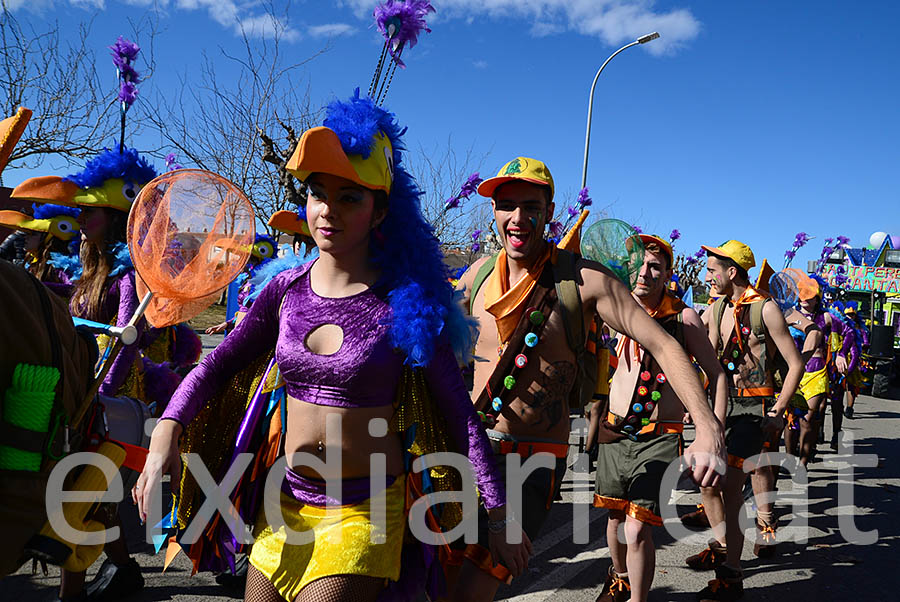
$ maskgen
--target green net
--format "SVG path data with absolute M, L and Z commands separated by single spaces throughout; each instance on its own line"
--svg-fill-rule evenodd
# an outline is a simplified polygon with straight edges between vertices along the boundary
M 615 274 L 618 279 L 630 289 L 635 286 L 638 274 L 643 263 L 644 247 L 639 235 L 629 224 L 617 219 L 602 219 L 591 225 L 582 235 L 581 246 L 581 253 L 583 257 L 602 264 Z

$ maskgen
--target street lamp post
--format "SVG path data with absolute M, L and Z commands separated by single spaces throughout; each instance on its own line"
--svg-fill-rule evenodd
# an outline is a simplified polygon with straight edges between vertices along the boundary
M 597 72 L 594 79 L 590 90 L 587 121 L 585 140 L 585 146 L 581 188 L 583 189 L 586 185 L 587 170 L 591 128 L 592 120 L 592 109 L 594 93 L 597 82 L 604 69 L 611 60 L 620 53 L 633 46 L 647 43 L 660 37 L 659 32 L 654 32 L 640 37 L 636 40 L 624 46 L 616 51 L 605 61 Z

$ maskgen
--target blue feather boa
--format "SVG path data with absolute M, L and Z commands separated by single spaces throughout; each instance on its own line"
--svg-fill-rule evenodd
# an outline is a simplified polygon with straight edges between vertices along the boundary
M 252 289 L 250 293 L 244 301 L 245 305 L 251 304 L 269 282 L 282 272 L 291 269 L 300 267 L 311 260 L 310 258 L 301 258 L 291 252 L 282 257 L 276 258 L 266 262 L 258 267 L 250 280 Z
M 73 282 L 79 280 L 83 272 L 78 249 L 77 241 L 73 241 L 74 251 L 68 254 L 52 252 L 48 264 L 62 270 Z M 109 278 L 116 278 L 133 269 L 133 265 L 127 244 L 117 241 L 107 253 L 111 256 L 111 269 L 108 275 Z
M 80 172 L 66 176 L 65 180 L 73 182 L 81 188 L 90 188 L 102 186 L 106 180 L 117 178 L 139 184 L 145 184 L 157 176 L 156 170 L 134 149 L 126 149 L 122 151 L 107 149 L 86 163 L 85 168 Z

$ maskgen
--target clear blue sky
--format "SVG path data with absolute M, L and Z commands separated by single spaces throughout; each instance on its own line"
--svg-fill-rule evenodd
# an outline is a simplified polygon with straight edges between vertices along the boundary
M 609 206 L 608 214 L 662 235 L 677 227 L 683 236 L 675 248 L 688 252 L 735 237 L 752 245 L 759 263 L 766 256 L 778 267 L 796 232 L 803 230 L 816 238 L 794 260 L 798 268 L 819 254 L 824 237 L 849 236 L 854 246 L 864 246 L 875 229 L 900 235 L 900 77 L 899 2 L 709 2 L 626 0 L 434 0 L 438 13 L 430 21 L 434 30 L 403 55 L 409 69 L 396 75 L 387 104 L 409 128 L 407 139 L 410 147 L 441 145 L 451 135 L 458 148 L 489 154 L 481 175 L 492 172 L 517 154 L 542 159 L 551 167 L 559 192 L 557 203 L 573 200 L 580 183 L 588 89 L 596 69 L 612 51 L 643 33 L 658 30 L 663 38 L 615 57 L 597 87 L 588 185 L 596 205 Z M 367 86 L 381 44 L 369 17 L 374 1 L 293 2 L 286 20 L 289 53 L 300 59 L 313 54 L 333 34 L 333 49 L 310 64 L 306 72 L 315 103 Z M 163 89 L 174 82 L 174 72 L 199 65 L 201 51 L 237 47 L 234 22 L 241 20 L 264 35 L 261 4 L 214 0 L 167 0 L 155 3 L 161 12 L 154 86 Z M 92 31 L 99 60 L 107 60 L 105 48 L 154 2 L 147 0 L 7 0 L 21 19 L 40 21 L 55 17 L 64 23 L 97 15 Z M 34 173 L 11 169 L 3 176 L 11 186 Z M 114 70 L 109 66 L 109 86 L 114 87 Z

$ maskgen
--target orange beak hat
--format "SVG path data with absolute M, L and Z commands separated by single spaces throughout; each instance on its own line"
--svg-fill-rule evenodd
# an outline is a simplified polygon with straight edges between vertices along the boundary
M 318 172 L 339 176 L 370 190 L 382 190 L 390 195 L 394 177 L 394 150 L 389 133 L 384 131 L 383 117 L 390 114 L 379 108 L 368 98 L 360 98 L 358 88 L 349 102 L 333 102 L 328 108 L 328 115 L 323 126 L 311 128 L 303 133 L 286 167 L 288 171 L 302 181 L 306 181 L 311 174 Z
M 32 111 L 21 106 L 13 116 L 0 121 L 0 173 L 5 168 L 16 145 L 24 132 L 26 126 L 32 115 Z
M 41 203 L 50 203 L 74 207 L 105 207 L 128 212 L 140 189 L 157 175 L 155 169 L 134 149 L 125 149 L 123 151 L 107 149 L 89 161 L 81 172 L 64 177 L 54 176 L 40 176 L 26 180 L 14 189 L 11 198 Z

